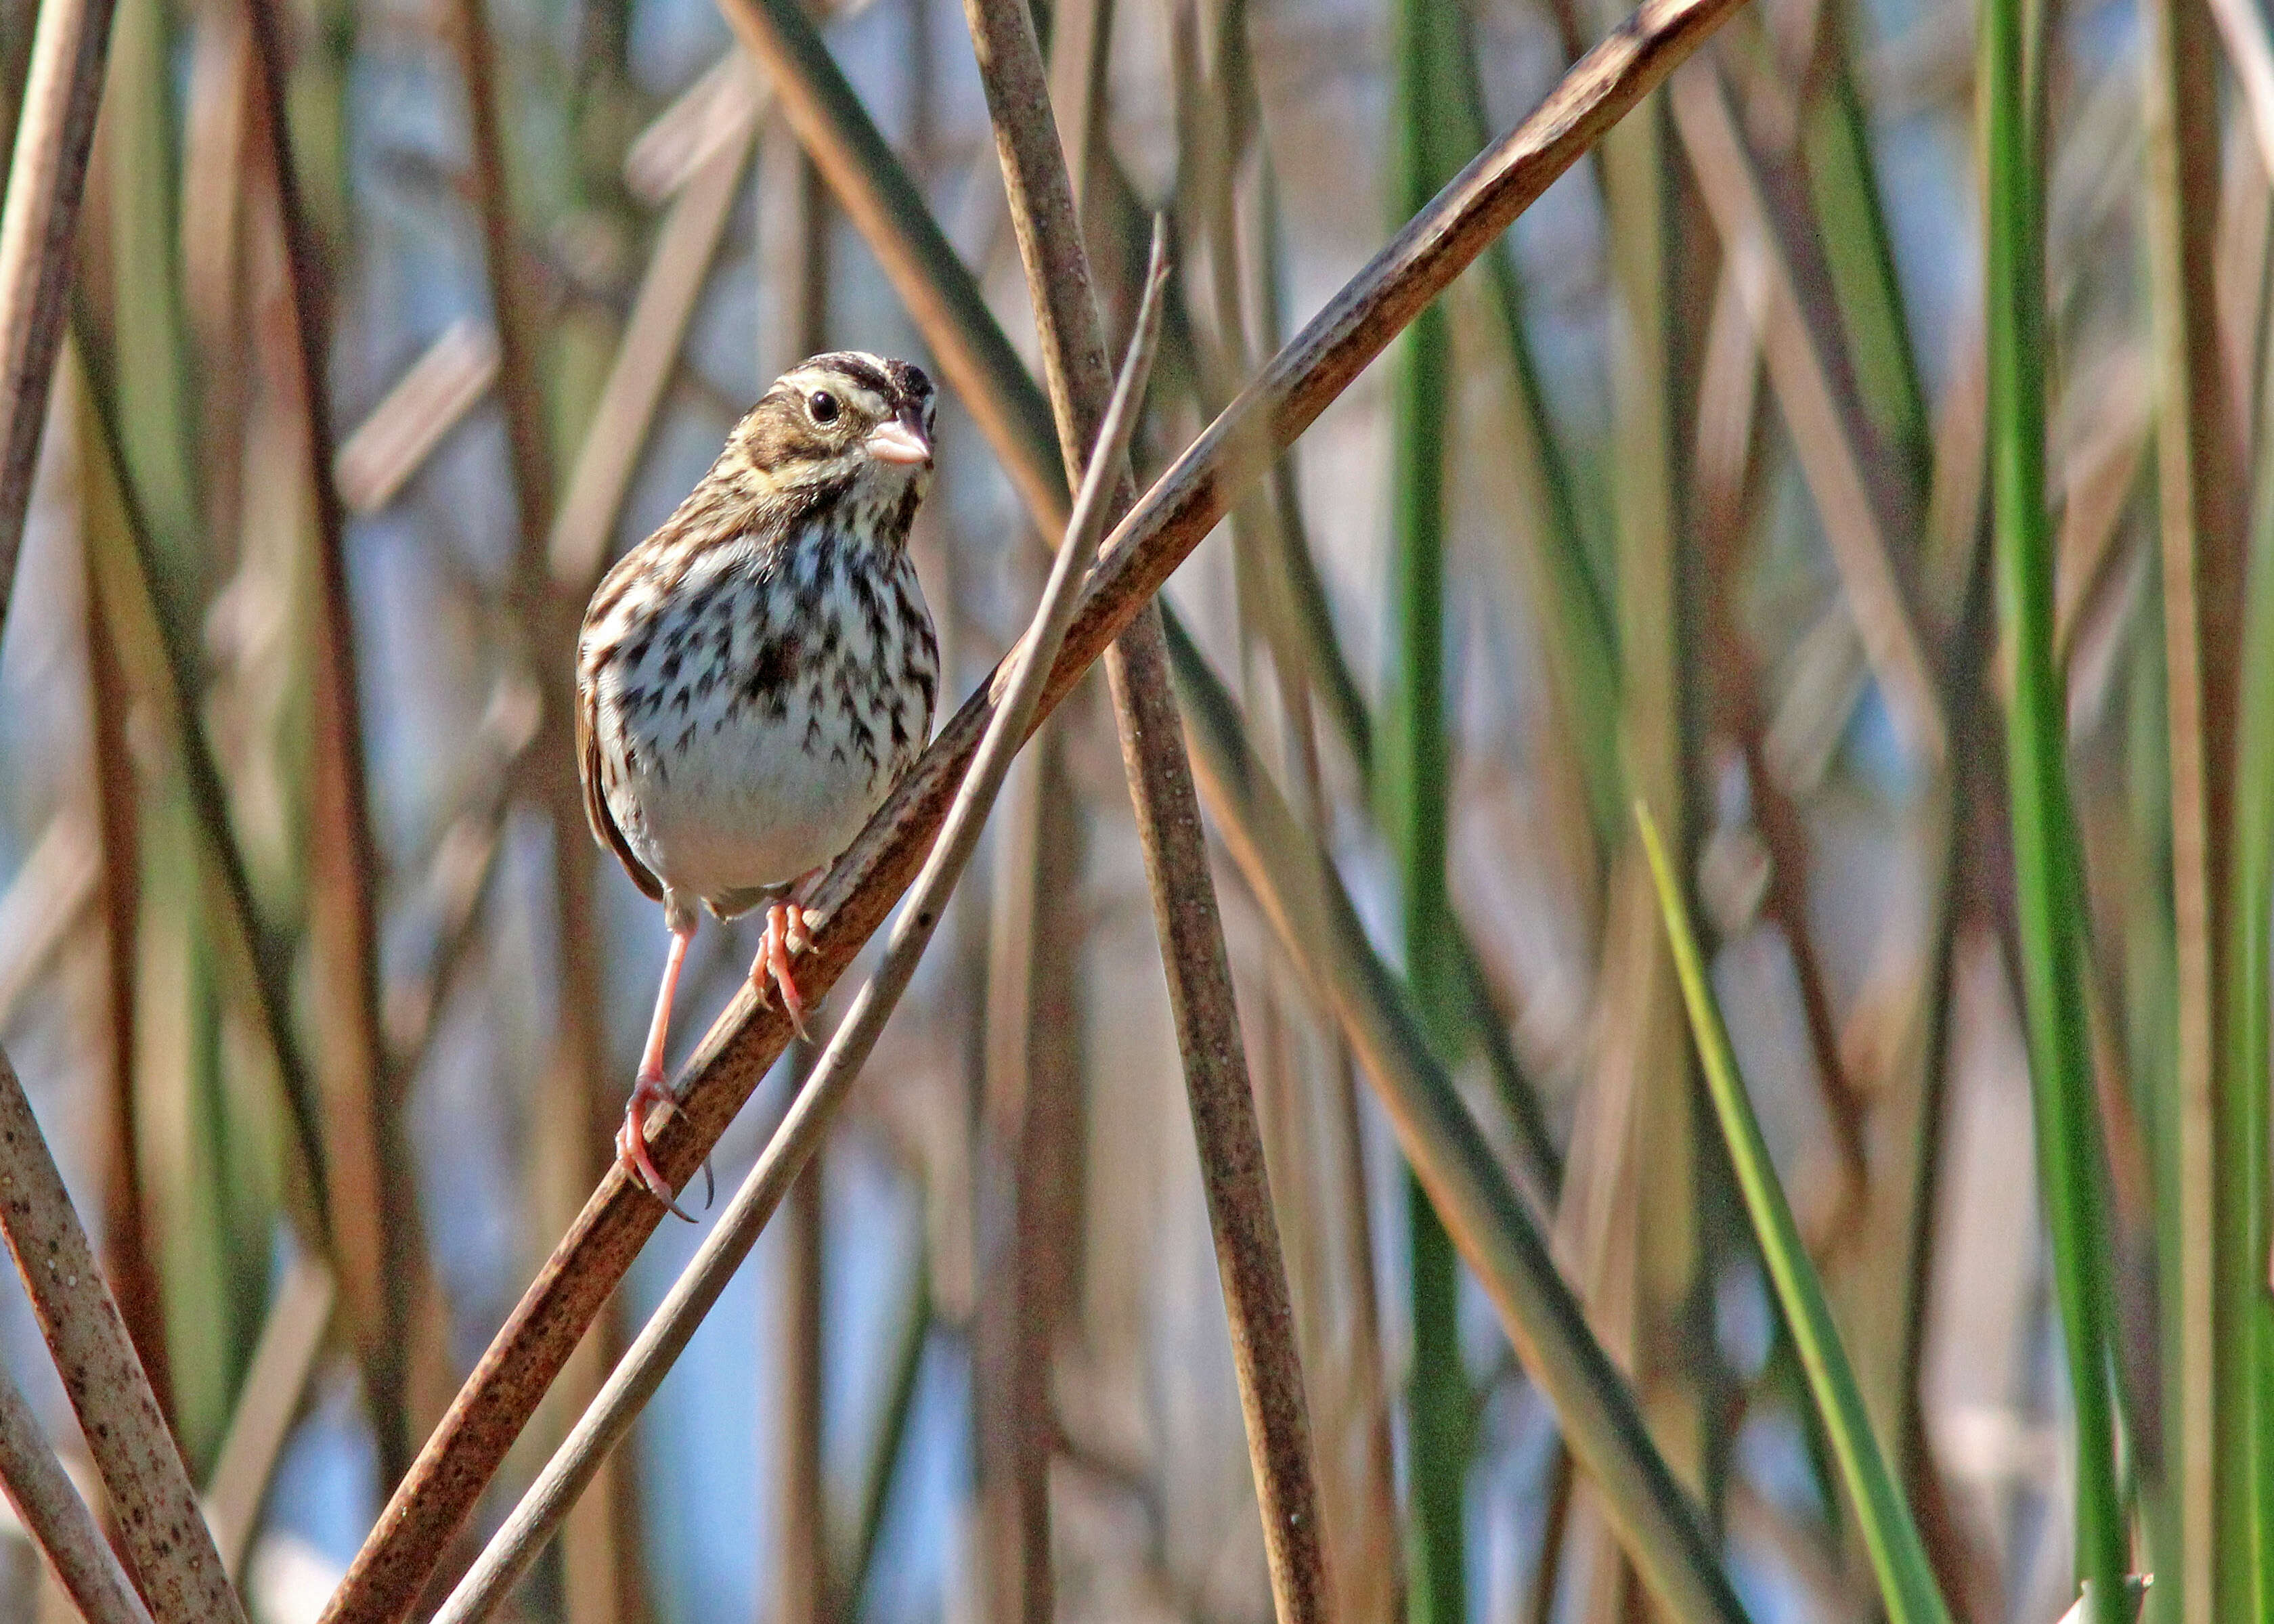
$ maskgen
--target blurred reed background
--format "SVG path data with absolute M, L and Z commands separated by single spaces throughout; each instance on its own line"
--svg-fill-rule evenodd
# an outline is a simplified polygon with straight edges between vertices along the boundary
M 2274 1616 L 2274 1329 L 2267 1289 L 2268 924 L 2274 872 L 2274 478 L 2267 471 L 2274 52 L 2252 1 L 1755 0 L 1519 219 L 1284 456 L 1234 444 L 1254 478 L 1165 593 L 1303 1372 L 1329 1615 L 1352 1624 L 1914 1618 L 2043 1624 L 2151 1570 L 2145 1617 L 2200 1624 Z M 658 918 L 586 832 L 569 738 L 569 648 L 599 572 L 668 513 L 771 376 L 825 346 L 908 355 L 945 377 L 939 475 L 913 543 L 942 638 L 948 713 L 1025 627 L 1064 518 L 1035 320 L 970 32 L 947 0 L 850 0 L 809 18 L 891 151 L 835 142 L 795 0 L 115 0 L 64 334 L 0 658 L 0 1029 L 252 1619 L 315 1620 L 460 1385 L 604 1174 L 665 942 Z M 508 1610 L 531 1621 L 1266 1620 L 1275 1608 L 1201 1162 L 1106 686 L 1084 680 L 1023 754 L 905 1005 L 765 1239 Z M 1147 485 L 1402 223 L 1623 19 L 1622 0 L 1036 0 L 1051 97 L 1114 352 L 1133 318 L 1151 211 L 1170 216 L 1175 267 L 1134 464 Z M 427 1552 L 450 1582 L 542 1464 L 701 1237 L 666 1222 L 511 1450 L 466 1535 Z M 0 1292 L 0 1356 L 92 1504 L 100 1475 L 25 1295 Z M 1736 1597 L 1594 1481 L 1604 1459 L 1665 1462 Z M 1631 1389 L 1648 1443 L 1540 1303 L 1522 1248 L 1539 1234 Z M 677 1063 L 744 976 L 756 930 L 705 924 L 683 990 Z M 715 1148 L 722 1190 L 742 1180 L 815 1051 L 795 1048 Z M 73 1606 L 16 1523 L 0 1539 L 0 1618 L 64 1619 Z M 23 103 L 35 6 L 0 0 L 0 129 Z M 1706 941 L 1695 1046 L 1668 933 L 1686 892 Z M 327 1618 L 399 1618 L 418 1592 L 372 1579 Z M 1642 805 L 1674 853 L 1664 912 L 1633 812 Z M 1555 1380 L 1612 1403 L 1559 1432 Z

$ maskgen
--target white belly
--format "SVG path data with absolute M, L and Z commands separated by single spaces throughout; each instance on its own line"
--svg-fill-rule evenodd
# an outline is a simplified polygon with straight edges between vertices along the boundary
M 756 581 L 723 558 L 704 609 L 674 640 L 624 622 L 607 629 L 627 652 L 598 677 L 593 713 L 609 810 L 634 854 L 670 889 L 718 904 L 737 893 L 784 885 L 841 853 L 920 752 L 929 731 L 937 669 L 929 620 L 911 564 L 898 553 L 887 590 L 859 598 L 840 575 L 827 586 L 808 579 L 809 594 L 790 619 L 782 580 Z
M 801 701 L 778 723 L 753 717 L 749 710 L 682 752 L 641 753 L 641 766 L 627 774 L 609 805 L 636 855 L 669 886 L 708 898 L 790 882 L 846 849 L 893 782 L 854 753 L 804 748 L 813 709 Z

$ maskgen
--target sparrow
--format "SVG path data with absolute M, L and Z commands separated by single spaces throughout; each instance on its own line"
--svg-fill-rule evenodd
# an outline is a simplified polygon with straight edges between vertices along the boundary
M 918 366 L 860 351 L 815 355 L 779 378 L 737 425 L 712 467 L 666 523 L 621 557 L 599 583 L 583 621 L 576 653 L 576 741 L 585 808 L 593 833 L 647 897 L 662 904 L 669 942 L 654 1011 L 616 1148 L 619 1163 L 678 1216 L 686 1217 L 647 1150 L 646 1119 L 669 1096 L 662 1063 L 674 989 L 702 906 L 723 921 L 764 906 L 766 923 L 749 978 L 762 1003 L 775 991 L 802 1034 L 805 1004 L 794 978 L 794 956 L 809 945 L 804 907 L 813 884 L 914 763 L 930 735 L 939 675 L 936 635 L 907 542 L 933 467 L 934 387 Z

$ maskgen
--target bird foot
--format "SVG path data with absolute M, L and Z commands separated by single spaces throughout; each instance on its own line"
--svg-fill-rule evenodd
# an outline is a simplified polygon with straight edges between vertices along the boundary
M 779 989 L 785 1011 L 801 1041 L 809 1038 L 803 1019 L 804 1003 L 793 974 L 792 954 L 812 946 L 802 903 L 792 900 L 774 903 L 769 906 L 760 950 L 751 967 L 750 981 L 759 1002 L 770 1005 L 772 1001 L 769 984 Z
M 637 1079 L 615 1142 L 619 1164 L 674 1215 L 691 1224 L 697 1221 L 676 1203 L 673 1189 L 661 1174 L 649 1151 L 645 1136 L 646 1119 L 653 1108 L 672 1099 L 661 1079 L 643 1074 Z

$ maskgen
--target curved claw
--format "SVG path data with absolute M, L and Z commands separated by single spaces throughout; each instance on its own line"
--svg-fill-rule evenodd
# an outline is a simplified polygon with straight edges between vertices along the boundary
M 769 906 L 760 950 L 751 969 L 751 982 L 761 1003 L 772 1004 L 768 982 L 780 989 L 783 1008 L 801 1041 L 809 1038 L 803 1019 L 804 1003 L 793 975 L 792 954 L 811 945 L 802 904 L 794 900 L 773 903 Z
M 670 1097 L 659 1080 L 644 1077 L 637 1079 L 615 1143 L 619 1163 L 629 1177 L 640 1184 L 674 1215 L 691 1224 L 697 1221 L 677 1204 L 672 1188 L 652 1159 L 645 1138 L 645 1122 L 650 1110 Z

